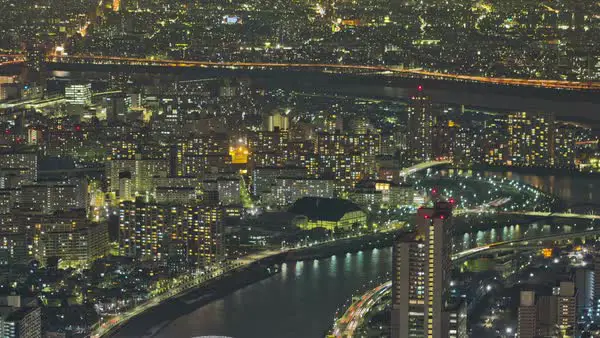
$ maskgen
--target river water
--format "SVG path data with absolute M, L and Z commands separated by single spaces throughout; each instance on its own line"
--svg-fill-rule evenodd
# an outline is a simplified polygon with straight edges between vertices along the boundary
M 173 308 L 165 309 L 162 314 L 160 307 L 140 317 L 124 326 L 115 336 L 120 337 L 129 337 L 152 336 L 162 338 L 180 337 L 184 338 L 208 335 L 218 335 L 239 338 L 300 338 L 323 337 L 324 333 L 331 327 L 335 313 L 354 294 L 360 294 L 370 286 L 386 278 L 391 271 L 391 249 L 387 248 L 331 257 L 326 259 L 284 264 L 281 273 L 232 293 L 227 296 L 187 313 L 173 313 Z M 501 175 L 528 183 L 548 192 L 554 193 L 568 202 L 585 203 L 592 202 L 600 196 L 594 187 L 600 187 L 600 177 L 594 176 L 544 175 L 519 174 L 512 172 L 485 172 L 484 175 Z

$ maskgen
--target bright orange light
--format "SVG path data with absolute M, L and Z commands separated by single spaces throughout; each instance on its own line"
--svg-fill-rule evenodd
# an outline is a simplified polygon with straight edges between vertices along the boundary
M 542 254 L 544 257 L 545 258 L 551 258 L 553 254 L 553 249 L 551 248 L 545 248 L 543 249 L 542 250 Z
M 118 12 L 120 9 L 120 0 L 113 0 L 112 7 L 112 8 L 114 12 Z

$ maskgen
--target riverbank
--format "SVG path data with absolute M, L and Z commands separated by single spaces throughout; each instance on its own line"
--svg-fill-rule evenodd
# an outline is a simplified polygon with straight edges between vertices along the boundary
M 280 272 L 279 267 L 260 264 L 251 264 L 251 265 L 235 270 L 230 271 L 216 277 L 197 287 L 188 290 L 176 296 L 166 299 L 159 304 L 149 308 L 124 322 L 117 328 L 109 332 L 106 336 L 113 337 L 150 337 L 157 333 L 169 322 L 196 309 L 225 296 L 234 291 L 270 277 Z M 140 332 L 136 329 L 132 330 L 128 329 L 131 327 L 138 328 L 141 321 L 147 323 L 148 318 L 152 319 L 153 326 L 143 332 Z
M 159 303 L 131 317 L 109 332 L 106 336 L 115 337 L 150 337 L 159 332 L 170 322 L 232 293 L 268 278 L 280 272 L 281 264 L 288 262 L 323 259 L 336 255 L 340 255 L 378 248 L 389 247 L 398 231 L 394 231 L 366 235 L 358 237 L 346 238 L 314 246 L 286 251 L 267 256 L 247 265 L 225 273 L 206 282 L 199 286 L 185 291 L 175 296 L 166 299 Z M 156 324 L 140 333 L 138 327 L 147 327 L 148 321 Z

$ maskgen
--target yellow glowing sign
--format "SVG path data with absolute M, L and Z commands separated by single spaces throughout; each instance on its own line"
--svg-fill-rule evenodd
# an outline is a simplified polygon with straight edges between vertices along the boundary
M 232 163 L 235 164 L 245 164 L 248 162 L 248 158 L 249 152 L 246 146 L 240 146 L 238 147 L 231 147 L 229 152 L 232 158 Z

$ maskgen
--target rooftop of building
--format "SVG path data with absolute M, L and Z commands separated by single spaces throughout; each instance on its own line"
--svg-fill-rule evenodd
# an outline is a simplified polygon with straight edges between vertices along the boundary
M 310 197 L 306 197 L 299 199 L 289 208 L 289 212 L 296 214 L 305 216 L 312 220 L 338 221 L 347 213 L 355 211 L 359 211 L 362 209 L 357 205 L 349 200 L 332 198 Z

